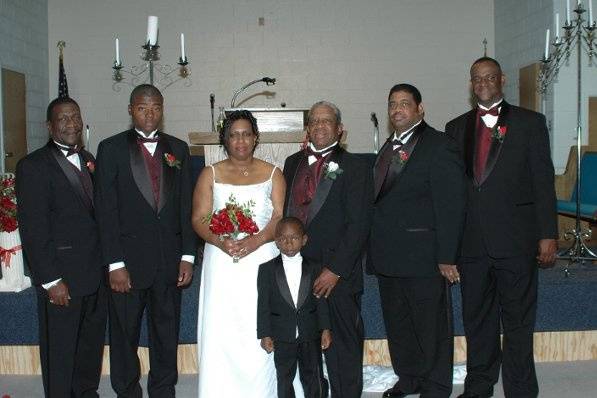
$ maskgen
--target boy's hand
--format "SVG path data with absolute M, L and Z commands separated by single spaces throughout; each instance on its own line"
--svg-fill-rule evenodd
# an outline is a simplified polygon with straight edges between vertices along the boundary
M 331 333 L 329 329 L 326 329 L 322 331 L 321 340 L 321 346 L 322 350 L 324 350 L 328 349 L 332 342 L 332 338 Z
M 274 351 L 274 343 L 271 337 L 265 337 L 261 339 L 261 346 L 268 354 Z

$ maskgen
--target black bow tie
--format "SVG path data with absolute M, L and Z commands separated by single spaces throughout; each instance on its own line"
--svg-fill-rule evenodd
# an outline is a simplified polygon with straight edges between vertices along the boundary
M 138 135 L 137 140 L 142 143 L 156 143 L 159 141 L 159 137 L 157 135 L 152 138 L 145 137 L 140 135 Z
M 84 148 L 82 147 L 77 146 L 79 145 L 71 146 L 56 144 L 58 148 L 62 150 L 62 151 L 66 151 L 66 152 L 65 156 L 68 157 L 74 155 L 72 154 L 77 154 Z
M 486 115 L 498 116 L 499 115 L 499 111 L 498 106 L 496 106 L 487 110 L 483 109 L 479 107 L 478 110 L 479 116 L 482 117 Z

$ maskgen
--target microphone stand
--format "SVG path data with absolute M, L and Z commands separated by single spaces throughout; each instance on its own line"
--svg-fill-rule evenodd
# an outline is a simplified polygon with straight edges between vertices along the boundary
M 252 85 L 257 83 L 260 82 L 265 82 L 267 86 L 271 85 L 275 85 L 276 81 L 276 79 L 275 78 L 263 77 L 264 78 L 254 80 L 246 84 L 236 91 L 233 96 L 230 107 L 235 109 L 236 98 L 237 100 L 238 95 Z
M 374 146 L 374 153 L 377 154 L 379 150 L 379 133 L 378 122 L 375 111 L 374 113 L 373 111 L 371 114 L 371 120 L 374 126 L 373 132 Z

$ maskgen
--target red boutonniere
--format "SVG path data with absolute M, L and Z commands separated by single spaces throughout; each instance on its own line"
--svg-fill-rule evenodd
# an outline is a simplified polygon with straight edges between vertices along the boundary
M 500 144 L 503 143 L 507 130 L 506 126 L 495 126 L 492 132 L 492 138 L 498 141 Z
M 92 161 L 88 161 L 87 163 L 86 161 L 86 166 L 90 173 L 94 173 L 95 171 L 95 163 Z
M 408 160 L 410 156 L 411 155 L 407 152 L 403 150 L 399 150 L 397 155 L 394 155 L 392 159 L 392 162 L 398 162 L 403 166 Z
M 169 167 L 174 167 L 178 169 L 182 168 L 181 167 L 181 162 L 178 160 L 176 158 L 173 154 L 168 153 L 164 153 L 164 159 L 166 163 Z

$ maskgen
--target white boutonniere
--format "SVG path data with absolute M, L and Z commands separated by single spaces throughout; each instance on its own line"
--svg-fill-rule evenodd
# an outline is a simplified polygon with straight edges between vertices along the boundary
M 324 174 L 326 179 L 327 178 L 333 180 L 334 180 L 338 177 L 337 176 L 343 173 L 343 171 L 336 162 L 330 161 L 325 164 Z

